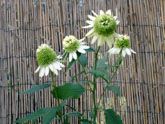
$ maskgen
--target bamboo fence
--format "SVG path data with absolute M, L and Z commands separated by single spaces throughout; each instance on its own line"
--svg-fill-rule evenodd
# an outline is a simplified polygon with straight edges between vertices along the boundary
M 111 9 L 114 15 L 117 12 L 120 23 L 117 29 L 117 33 L 126 34 L 130 35 L 131 39 L 131 47 L 138 53 L 130 57 L 126 57 L 123 62 L 116 77 L 113 81 L 112 85 L 120 86 L 121 90 L 121 97 L 117 98 L 113 93 L 107 92 L 103 100 L 104 106 L 115 109 L 117 113 L 121 115 L 124 124 L 165 124 L 165 58 L 165 0 L 0 0 L 0 124 L 10 124 L 15 120 L 19 118 L 24 117 L 42 107 L 55 106 L 56 102 L 52 97 L 50 93 L 50 88 L 39 91 L 29 95 L 18 95 L 22 92 L 27 90 L 37 84 L 41 83 L 51 83 L 51 79 L 48 77 L 41 79 L 34 72 L 37 67 L 35 52 L 38 46 L 42 43 L 46 43 L 52 46 L 59 54 L 63 54 L 62 43 L 62 39 L 67 35 L 71 34 L 76 36 L 79 38 L 83 38 L 88 30 L 80 28 L 85 25 L 85 22 L 88 14 L 91 14 L 91 9 L 98 13 L 99 9 L 106 10 Z M 67 102 L 89 117 L 89 112 L 92 107 L 91 95 L 86 91 L 77 101 L 68 100 Z M 56 78 L 57 85 L 61 85 L 70 80 L 70 76 L 76 74 L 82 70 L 76 62 L 70 70 L 65 73 L 65 70 L 61 71 L 60 74 Z M 97 80 L 97 96 L 99 96 L 102 91 L 104 83 L 102 80 Z M 108 50 L 108 46 L 104 45 L 101 50 L 99 56 L 104 56 Z M 88 67 L 94 61 L 94 57 L 90 52 L 88 55 Z M 98 113 L 99 124 L 104 124 L 103 113 Z M 79 124 L 78 119 L 74 118 L 70 119 L 71 124 Z M 115 60 L 114 56 L 109 58 L 109 63 L 113 64 Z M 77 82 L 84 79 L 81 76 L 73 81 Z M 90 46 L 90 38 L 87 42 Z M 96 48 L 96 43 L 92 47 Z M 66 109 L 64 112 L 71 111 Z M 54 121 L 53 123 L 59 123 Z

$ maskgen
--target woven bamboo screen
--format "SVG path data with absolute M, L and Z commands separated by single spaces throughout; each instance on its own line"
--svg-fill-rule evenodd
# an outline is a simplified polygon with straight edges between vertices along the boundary
M 56 102 L 52 97 L 50 93 L 50 89 L 46 89 L 29 95 L 18 95 L 23 91 L 27 90 L 37 84 L 42 83 L 51 83 L 51 79 L 47 77 L 41 80 L 34 72 L 37 67 L 35 53 L 37 46 L 42 43 L 46 43 L 52 46 L 59 54 L 63 54 L 62 43 L 62 39 L 67 35 L 71 34 L 76 36 L 79 38 L 83 38 L 88 30 L 80 28 L 85 25 L 85 22 L 88 14 L 91 14 L 91 9 L 97 12 L 101 9 L 104 10 L 111 9 L 114 14 L 116 13 L 116 7 L 120 23 L 117 29 L 117 33 L 126 34 L 130 35 L 131 39 L 131 47 L 138 53 L 130 57 L 126 57 L 123 62 L 116 77 L 113 81 L 113 85 L 119 86 L 121 89 L 121 97 L 117 97 L 110 92 L 106 93 L 103 101 L 104 107 L 114 108 L 121 116 L 125 124 L 165 124 L 165 40 L 165 0 L 60 0 L 0 0 L 0 124 L 10 124 L 18 118 L 26 116 L 42 107 L 55 106 Z M 75 107 L 87 117 L 92 107 L 91 95 L 86 91 L 77 101 L 68 100 L 69 104 Z M 65 73 L 65 70 L 61 71 L 59 75 L 56 78 L 57 85 L 61 85 L 70 80 L 70 75 L 74 75 L 81 71 L 81 68 L 76 62 L 70 70 Z M 97 95 L 99 96 L 102 91 L 104 83 L 102 80 L 97 80 Z M 109 48 L 105 45 L 101 48 L 100 57 L 105 55 Z M 88 66 L 90 66 L 94 60 L 94 56 L 90 53 L 88 55 Z M 99 124 L 104 123 L 103 114 L 98 112 Z M 79 124 L 77 118 L 73 118 L 69 121 L 73 124 Z M 115 60 L 114 56 L 109 57 L 109 63 L 113 64 Z M 73 81 L 75 82 L 85 79 L 81 76 Z M 85 41 L 90 45 L 90 38 Z M 91 47 L 96 48 L 96 44 Z M 71 111 L 66 109 L 65 111 Z

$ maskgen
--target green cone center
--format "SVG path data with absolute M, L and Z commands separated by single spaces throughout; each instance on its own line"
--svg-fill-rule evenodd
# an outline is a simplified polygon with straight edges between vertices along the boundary
M 94 29 L 96 33 L 103 36 L 107 36 L 111 35 L 115 32 L 117 24 L 116 25 L 116 21 L 113 16 L 106 14 L 102 14 L 104 15 L 97 16 L 94 22 Z
M 57 58 L 56 52 L 51 48 L 47 47 L 44 47 L 46 48 L 42 48 L 39 52 L 36 53 L 38 64 L 42 66 L 46 66 L 50 64 L 56 60 Z
M 76 39 L 70 39 L 66 41 L 63 42 L 67 42 L 64 44 L 68 44 L 64 46 L 65 51 L 69 53 L 73 52 L 78 50 L 80 44 L 78 40 Z
M 130 48 L 130 40 L 128 39 L 122 38 L 122 40 L 120 40 L 117 38 L 114 45 L 116 48 L 121 48 L 122 49 L 126 48 Z

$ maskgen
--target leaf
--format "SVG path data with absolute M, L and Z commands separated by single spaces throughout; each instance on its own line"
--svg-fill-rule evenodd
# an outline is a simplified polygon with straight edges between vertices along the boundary
M 35 120 L 39 118 L 38 117 L 42 116 L 48 112 L 51 111 L 51 108 L 49 107 L 45 108 L 43 108 L 29 115 L 24 118 L 19 119 L 13 122 L 14 123 L 20 123 L 31 120 Z
M 79 58 L 80 63 L 79 61 L 79 63 L 85 67 L 86 67 L 86 66 L 88 62 L 86 54 L 81 54 Z
M 67 113 L 66 116 L 71 117 L 73 116 L 78 117 L 82 117 L 82 114 L 78 112 L 73 112 L 71 113 Z
M 112 91 L 113 92 L 118 96 L 120 96 L 120 88 L 116 86 L 109 86 L 107 87 L 106 88 L 106 89 Z
M 90 123 L 92 122 L 87 119 L 83 119 L 79 121 L 83 122 L 80 124 L 92 124 Z
M 94 112 L 93 111 L 89 113 L 89 115 L 91 119 L 94 118 Z
M 94 52 L 95 50 L 94 49 L 90 47 L 89 49 L 85 49 L 86 52 Z
M 67 67 L 67 70 L 71 68 L 71 67 L 75 61 L 73 58 L 71 62 L 70 61 Z
M 66 59 L 64 58 L 68 57 L 69 54 L 66 52 L 65 52 L 62 57 L 62 59 Z
M 53 108 L 48 112 L 45 114 L 44 113 L 43 120 L 43 124 L 50 124 L 53 120 L 57 113 L 58 112 L 62 109 L 59 107 L 55 107 Z
M 59 86 L 52 90 L 51 92 L 56 99 L 57 97 L 55 96 L 58 96 L 59 99 L 69 99 L 67 98 L 73 99 L 71 98 L 76 99 L 80 97 L 80 95 L 82 95 L 85 90 L 85 88 L 81 85 L 77 83 L 67 83 L 62 86 Z
M 50 84 L 40 84 L 42 85 L 37 85 L 30 89 L 26 91 L 21 93 L 22 94 L 27 94 L 32 93 L 39 90 L 50 87 L 52 85 Z
M 105 121 L 106 119 L 106 124 L 123 124 L 121 119 L 120 116 L 115 113 L 113 109 L 106 109 L 105 111 L 104 109 Z
M 107 56 L 104 56 L 104 57 L 98 60 L 97 64 L 97 68 L 105 68 L 107 65 L 104 63 L 107 62 Z

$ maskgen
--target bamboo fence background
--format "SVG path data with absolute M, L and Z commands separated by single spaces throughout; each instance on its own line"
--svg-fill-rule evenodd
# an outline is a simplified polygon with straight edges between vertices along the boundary
M 122 117 L 124 124 L 165 124 L 165 118 L 165 53 L 165 0 L 0 0 L 0 81 L 0 124 L 10 124 L 17 118 L 24 117 L 30 113 L 35 111 L 42 107 L 54 106 L 56 103 L 49 92 L 50 88 L 28 95 L 19 95 L 20 92 L 27 90 L 36 84 L 40 83 L 39 81 L 52 83 L 51 82 L 50 78 L 39 79 L 38 74 L 33 73 L 37 67 L 35 55 L 36 48 L 42 43 L 46 43 L 52 46 L 58 53 L 62 54 L 62 39 L 67 35 L 71 34 L 81 38 L 82 38 L 88 30 L 80 28 L 84 25 L 88 14 L 91 14 L 91 10 L 98 12 L 100 9 L 104 10 L 111 9 L 115 15 L 115 9 L 117 8 L 120 23 L 117 28 L 117 32 L 127 34 L 131 36 L 131 40 L 132 48 L 138 53 L 130 57 L 126 57 L 113 83 L 115 86 L 120 86 L 121 90 L 122 102 L 115 101 L 116 96 L 109 92 L 107 92 L 104 98 L 104 105 L 113 107 Z M 89 115 L 88 111 L 92 108 L 91 95 L 87 92 L 74 102 L 71 100 L 67 101 L 70 105 L 74 106 L 88 117 Z M 70 80 L 70 75 L 76 74 L 82 70 L 78 64 L 74 64 L 70 71 L 64 74 L 65 70 L 61 71 L 59 76 L 56 77 L 57 85 L 62 85 L 68 80 Z M 98 80 L 97 87 L 97 95 L 99 96 L 104 84 L 102 80 Z M 106 55 L 108 48 L 105 44 L 101 50 L 100 56 Z M 88 66 L 94 61 L 94 57 L 90 52 L 88 55 Z M 73 124 L 77 124 L 79 120 L 73 118 L 69 121 Z M 114 64 L 114 57 L 109 57 L 109 63 Z M 99 120 L 103 117 L 102 113 L 98 113 Z M 83 80 L 83 76 L 74 80 L 76 81 Z M 86 43 L 90 44 L 90 39 L 88 39 Z M 96 48 L 96 44 L 92 46 Z

